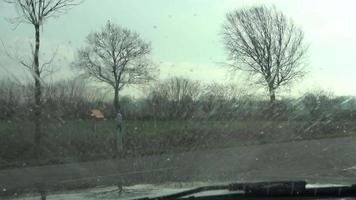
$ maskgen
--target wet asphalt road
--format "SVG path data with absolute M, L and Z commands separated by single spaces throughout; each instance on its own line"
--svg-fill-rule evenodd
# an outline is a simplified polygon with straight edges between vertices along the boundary
M 86 187 L 117 184 L 122 185 L 132 185 L 140 183 L 160 183 L 170 181 L 229 181 L 289 180 L 295 179 L 313 182 L 323 182 L 344 183 L 356 182 L 356 137 L 339 138 L 299 141 L 284 143 L 247 146 L 172 154 L 117 160 L 105 160 L 101 161 L 47 166 L 5 170 L 0 170 L 0 195 L 11 192 L 37 188 L 39 187 L 50 190 L 54 189 L 75 188 L 79 186 Z

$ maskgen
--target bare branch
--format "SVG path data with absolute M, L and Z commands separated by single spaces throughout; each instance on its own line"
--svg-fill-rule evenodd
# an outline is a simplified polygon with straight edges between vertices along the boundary
M 69 9 L 81 3 L 84 0 L 78 1 L 80 0 L 4 0 L 5 3 L 13 4 L 20 12 L 19 16 L 8 20 L 17 26 L 22 23 L 26 23 L 34 25 L 42 25 L 44 21 L 49 18 L 58 16 L 58 15 L 66 13 Z
M 20 64 L 28 70 L 33 71 L 33 67 L 32 63 L 30 64 L 22 58 L 17 55 L 19 54 L 11 53 L 6 49 L 8 49 L 5 44 L 2 40 L 0 40 L 5 53 L 8 58 L 9 58 L 13 61 Z

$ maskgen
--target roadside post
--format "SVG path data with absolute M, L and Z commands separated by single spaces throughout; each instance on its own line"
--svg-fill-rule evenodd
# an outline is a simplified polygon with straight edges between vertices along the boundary
M 124 135 L 123 126 L 123 119 L 122 115 L 119 110 L 116 116 L 116 142 L 116 149 L 115 156 L 121 154 L 123 150 L 123 133 Z

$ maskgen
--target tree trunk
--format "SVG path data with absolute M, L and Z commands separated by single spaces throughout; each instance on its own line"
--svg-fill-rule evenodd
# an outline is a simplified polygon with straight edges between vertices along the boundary
M 269 87 L 270 102 L 270 104 L 274 104 L 274 103 L 276 99 L 275 93 L 275 89 L 273 87 Z
M 112 157 L 117 158 L 122 154 L 124 148 L 123 147 L 123 129 L 122 125 L 119 127 L 117 127 L 115 137 L 114 152 L 114 156 Z
M 34 94 L 35 101 L 34 110 L 34 115 L 35 135 L 34 141 L 35 149 L 35 153 L 37 158 L 40 158 L 41 148 L 42 133 L 41 126 L 42 126 L 41 121 L 42 109 L 41 100 L 42 92 L 40 76 L 39 58 L 40 40 L 40 25 L 36 23 L 35 28 L 35 40 L 34 63 L 34 79 L 35 83 Z
M 123 135 L 122 128 L 122 124 L 116 124 L 116 128 L 114 140 L 114 152 L 113 157 L 116 158 L 119 156 L 122 151 L 122 142 L 123 138 L 122 133 Z M 115 111 L 114 115 L 116 118 L 117 113 L 120 112 L 119 97 L 119 89 L 120 88 L 116 87 L 114 89 L 114 102 L 113 100 L 114 107 L 114 111 Z
M 115 113 L 114 117 L 115 115 L 116 117 L 116 115 L 119 111 L 120 110 L 119 101 L 119 90 L 118 88 L 114 88 L 115 92 L 114 90 L 114 98 L 113 102 Z

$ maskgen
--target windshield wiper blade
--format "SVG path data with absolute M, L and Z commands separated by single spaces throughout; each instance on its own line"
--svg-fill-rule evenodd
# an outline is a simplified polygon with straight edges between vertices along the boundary
M 243 183 L 235 183 L 224 185 L 217 185 L 200 187 L 172 194 L 149 198 L 149 197 L 140 198 L 135 200 L 158 200 L 195 199 L 223 199 L 233 199 L 237 197 L 243 198 L 244 197 L 356 197 L 356 185 L 344 186 L 318 187 L 306 188 L 307 182 L 303 181 L 281 181 L 277 182 L 265 182 Z M 230 192 L 225 194 L 205 196 L 199 197 L 194 197 L 194 194 L 197 194 L 201 192 L 212 191 L 218 191 L 220 190 L 226 190 Z
M 135 200 L 175 200 L 202 192 L 211 191 L 226 190 L 230 191 L 243 192 L 239 195 L 248 196 L 291 196 L 299 194 L 305 190 L 307 182 L 303 181 L 282 181 L 278 182 L 266 182 L 244 183 L 235 183 L 223 185 L 204 186 L 172 194 L 149 198 L 149 197 L 140 198 Z
M 344 186 L 346 185 L 340 186 L 328 186 L 326 187 L 322 185 L 318 187 L 306 187 L 307 182 L 303 181 L 298 181 L 294 182 L 262 182 L 242 184 L 240 183 L 235 184 L 231 184 L 233 189 L 229 191 L 240 191 L 244 192 L 238 196 L 255 197 L 356 197 L 356 185 Z

